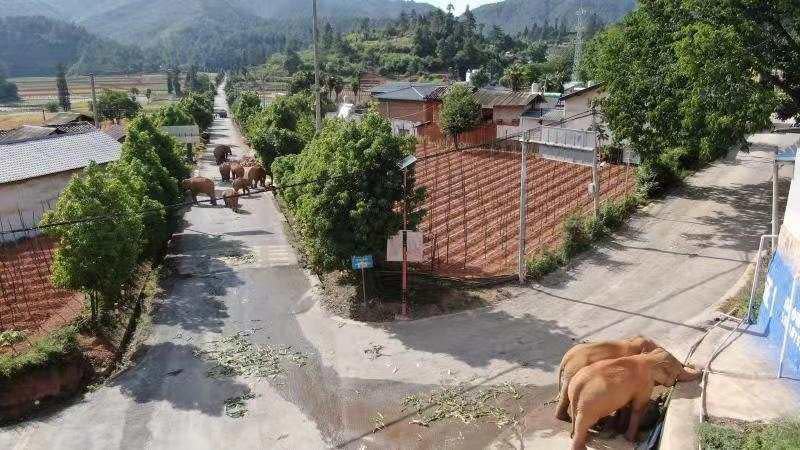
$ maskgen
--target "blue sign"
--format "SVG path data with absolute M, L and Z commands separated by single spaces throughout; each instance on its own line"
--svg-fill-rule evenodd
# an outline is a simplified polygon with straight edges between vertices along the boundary
M 372 268 L 374 267 L 373 255 L 365 255 L 363 256 L 352 256 L 352 269 L 356 270 Z

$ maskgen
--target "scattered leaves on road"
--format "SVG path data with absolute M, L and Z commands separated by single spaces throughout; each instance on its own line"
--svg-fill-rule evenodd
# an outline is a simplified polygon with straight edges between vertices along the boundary
M 374 433 L 383 429 L 386 427 L 385 418 L 383 414 L 378 411 L 375 416 L 369 418 L 373 426 L 373 433 Z
M 410 423 L 427 427 L 436 422 L 446 420 L 459 420 L 465 424 L 470 424 L 487 417 L 500 428 L 512 423 L 516 418 L 500 405 L 507 400 L 521 398 L 518 388 L 511 383 L 483 388 L 476 388 L 464 383 L 446 387 L 428 393 L 409 396 L 403 400 L 403 411 L 415 411 L 417 415 Z
M 224 407 L 224 411 L 227 416 L 234 418 L 242 418 L 248 411 L 246 404 L 246 400 L 254 398 L 254 394 L 248 392 L 239 396 L 231 397 L 225 400 Z
M 196 352 L 197 356 L 216 365 L 206 373 L 210 377 L 242 376 L 265 377 L 274 378 L 286 372 L 283 363 L 295 364 L 299 367 L 305 366 L 308 358 L 304 353 L 292 350 L 290 346 L 260 345 L 250 342 L 247 338 L 253 331 L 245 331 L 226 336 L 219 340 L 210 342 L 206 348 Z
M 385 347 L 381 345 L 377 345 L 371 342 L 368 347 L 364 351 L 368 359 L 373 360 L 385 355 L 383 355 L 382 351 Z
M 219 258 L 226 263 L 233 266 L 240 265 L 252 264 L 257 262 L 257 257 L 254 253 L 250 252 L 246 252 L 238 249 L 230 249 L 228 250 L 224 250 L 219 253 Z

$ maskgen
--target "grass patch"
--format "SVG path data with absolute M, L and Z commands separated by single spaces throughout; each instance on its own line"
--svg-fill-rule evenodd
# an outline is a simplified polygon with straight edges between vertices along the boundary
M 71 324 L 55 331 L 35 343 L 26 351 L 20 354 L 0 356 L 0 380 L 8 380 L 21 375 L 28 371 L 59 363 L 73 357 L 79 352 L 77 337 L 79 329 L 79 324 Z
M 566 264 L 575 256 L 591 248 L 592 243 L 600 240 L 606 237 L 623 224 L 625 220 L 635 209 L 639 204 L 639 198 L 635 196 L 630 196 L 624 199 L 616 201 L 610 201 L 601 207 L 597 216 L 593 215 L 586 216 L 576 213 L 570 215 L 563 221 L 563 239 L 561 245 L 556 250 L 546 249 L 538 253 L 527 261 L 528 277 L 537 280 Z
M 800 448 L 800 419 L 785 419 L 773 423 L 765 424 L 758 423 L 740 424 L 726 424 L 704 423 L 699 426 L 697 432 L 699 441 L 703 449 L 714 450 L 787 450 Z

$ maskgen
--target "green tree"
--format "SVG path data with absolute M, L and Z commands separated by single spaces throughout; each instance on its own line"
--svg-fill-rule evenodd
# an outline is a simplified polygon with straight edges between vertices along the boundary
M 413 139 L 392 135 L 390 124 L 376 112 L 369 112 L 361 122 L 330 121 L 301 154 L 279 157 L 271 166 L 277 184 L 288 187 L 281 191 L 297 222 L 299 232 L 313 268 L 321 270 L 347 269 L 351 255 L 366 254 L 384 255 L 386 238 L 399 230 L 402 225 L 402 214 L 395 206 L 404 199 L 403 175 L 396 165 L 414 150 Z M 410 227 L 415 228 L 424 213 L 418 209 L 424 197 L 422 189 L 413 189 L 413 176 L 409 195 Z
M 183 146 L 173 138 L 161 132 L 150 117 L 146 115 L 139 115 L 129 122 L 127 129 L 129 137 L 137 133 L 142 133 L 141 139 L 146 139 L 149 143 L 149 148 L 153 149 L 157 155 L 160 166 L 166 169 L 170 176 L 176 180 L 182 180 L 188 178 L 191 172 L 189 167 L 185 162 Z M 145 156 L 136 156 L 143 162 L 147 164 Z M 123 147 L 123 154 L 124 156 L 126 147 Z
M 477 69 L 471 74 L 470 81 L 473 87 L 477 88 L 481 88 L 489 84 L 490 80 L 489 76 L 486 70 L 482 69 Z
M 0 102 L 17 102 L 21 100 L 18 94 L 18 88 L 16 84 L 7 80 L 2 72 L 0 75 Z
M 56 84 L 58 95 L 58 100 L 61 107 L 64 111 L 70 111 L 71 107 L 70 94 L 66 78 L 66 68 L 64 64 L 58 64 L 56 68 Z
M 233 104 L 233 113 L 237 121 L 244 127 L 246 127 L 250 117 L 261 110 L 261 102 L 257 93 L 251 91 L 248 91 L 241 93 Z
M 302 66 L 302 62 L 296 51 L 292 49 L 286 51 L 286 56 L 284 62 L 284 68 L 288 74 L 292 75 Z
M 105 88 L 97 98 L 98 107 L 96 111 L 101 119 L 109 119 L 118 120 L 124 118 L 131 118 L 138 114 L 141 109 L 140 105 L 126 93 L 121 91 L 113 91 Z
M 476 100 L 471 90 L 466 85 L 453 85 L 444 97 L 440 114 L 440 125 L 443 131 L 448 134 L 453 138 L 455 148 L 458 149 L 458 135 L 472 129 L 479 123 L 481 115 L 481 106 Z
M 315 83 L 314 76 L 313 72 L 307 71 L 298 71 L 292 75 L 291 79 L 289 83 L 289 94 L 295 94 L 301 92 L 305 90 L 311 90 Z
M 358 94 L 360 90 L 361 81 L 360 80 L 358 76 L 357 77 L 352 79 L 350 83 L 350 88 L 353 93 L 353 102 L 354 104 L 358 104 Z
M 736 35 L 746 45 L 735 48 L 735 52 L 725 56 L 732 59 L 744 54 L 746 58 L 739 62 L 757 74 L 761 85 L 767 88 L 776 88 L 781 94 L 778 114 L 780 118 L 800 117 L 800 46 L 800 9 L 796 2 L 787 0 L 710 0 L 706 1 L 692 0 L 684 0 L 685 8 L 698 21 L 706 24 L 719 31 L 726 30 Z
M 142 218 L 135 212 L 138 205 L 126 180 L 111 176 L 98 164 L 92 163 L 78 176 L 73 178 L 60 195 L 55 208 L 44 215 L 42 225 L 54 225 L 46 229 L 47 233 L 60 239 L 60 243 L 54 255 L 52 266 L 54 284 L 63 288 L 81 291 L 87 295 L 91 309 L 92 322 L 96 324 L 101 313 L 109 309 L 118 298 L 123 286 L 132 279 L 141 250 L 143 227 Z M 92 217 L 107 217 L 99 220 L 84 220 Z M 56 225 L 64 222 L 75 222 L 68 225 Z
M 48 101 L 44 106 L 47 111 L 53 113 L 59 112 L 58 111 L 60 106 L 58 102 L 56 101 Z
M 203 130 L 207 129 L 213 122 L 213 96 L 212 98 L 197 92 L 193 92 L 183 97 L 179 103 L 180 107 L 191 116 L 196 124 Z
M 647 1 L 618 24 L 601 33 L 588 45 L 584 68 L 592 77 L 605 83 L 606 98 L 599 103 L 616 142 L 626 142 L 641 155 L 640 180 L 647 195 L 658 193 L 686 168 L 694 168 L 727 152 L 732 145 L 743 143 L 747 134 L 768 126 L 770 114 L 776 102 L 772 90 L 759 85 L 751 70 L 753 59 L 747 50 L 750 45 L 736 29 L 698 22 L 694 13 L 681 0 Z
M 195 124 L 194 120 L 191 115 L 189 115 L 179 103 L 173 103 L 163 106 L 153 114 L 153 120 L 157 126 L 170 126 L 191 125 Z

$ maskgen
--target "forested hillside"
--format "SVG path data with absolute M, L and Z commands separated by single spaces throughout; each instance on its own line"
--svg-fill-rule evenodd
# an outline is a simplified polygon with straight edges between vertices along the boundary
M 488 26 L 500 26 L 508 33 L 515 33 L 524 31 L 528 27 L 559 24 L 564 21 L 571 26 L 575 22 L 577 9 L 581 5 L 587 10 L 588 15 L 595 14 L 602 23 L 616 22 L 628 12 L 634 9 L 636 5 L 636 0 L 506 0 L 501 2 L 484 5 L 472 11 L 478 23 Z
M 82 27 L 38 16 L 0 18 L 0 62 L 1 68 L 10 76 L 33 75 L 53 75 L 56 64 L 63 63 L 71 66 L 71 72 L 78 73 L 91 70 L 98 73 L 125 72 L 138 72 L 151 70 L 157 67 L 154 60 L 137 47 L 123 45 L 113 41 L 101 39 L 89 33 Z

